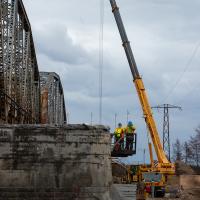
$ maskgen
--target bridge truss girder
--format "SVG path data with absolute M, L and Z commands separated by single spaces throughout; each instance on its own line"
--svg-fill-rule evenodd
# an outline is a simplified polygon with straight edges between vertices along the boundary
M 22 0 L 0 0 L 0 69 L 0 123 L 15 123 L 19 124 L 34 123 L 40 123 L 40 83 L 38 67 L 37 62 L 31 28 Z
M 41 123 L 46 124 L 51 124 L 62 125 L 66 123 L 66 114 L 64 96 L 63 88 L 61 82 L 59 75 L 53 72 L 40 72 L 40 77 L 41 97 Z

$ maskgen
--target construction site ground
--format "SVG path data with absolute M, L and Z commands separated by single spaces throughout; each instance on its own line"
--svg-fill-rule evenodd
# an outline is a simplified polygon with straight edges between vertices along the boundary
M 112 194 L 112 200 L 136 200 L 136 186 L 137 188 L 136 184 L 114 184 L 112 187 L 112 191 L 111 196 Z
M 187 190 L 182 192 L 180 197 L 178 198 L 172 198 L 168 197 L 162 198 L 156 198 L 156 200 L 200 200 L 200 189 L 196 190 L 197 189 L 190 189 L 192 190 Z M 149 198 L 146 200 L 155 200 L 155 198 Z
M 112 191 L 111 196 L 112 194 L 112 200 L 136 200 L 136 184 L 114 184 L 112 187 Z M 167 194 L 165 198 L 147 198 L 147 200 L 184 200 L 200 200 L 200 187 L 195 187 L 197 188 L 183 189 L 178 195 L 180 196 L 176 196 L 176 194 L 173 198 L 173 193 L 172 193 L 170 198 L 170 194 Z
M 184 162 L 176 162 L 176 175 L 168 177 L 168 181 L 166 187 L 166 193 L 165 198 L 155 198 L 154 199 L 159 200 L 164 200 L 162 199 L 169 200 L 200 200 L 200 180 L 199 169 L 200 168 L 196 167 L 195 168 L 185 164 Z M 121 199 L 126 200 L 132 199 L 132 200 L 136 199 L 136 183 L 132 185 L 133 184 L 119 184 L 123 182 L 121 178 L 126 176 L 126 172 L 125 167 L 115 162 L 116 163 L 112 163 L 112 168 L 113 182 L 115 183 L 112 188 L 112 199 L 116 200 Z M 154 198 L 149 198 L 148 198 L 148 200 L 150 200 Z
M 162 199 L 171 200 L 200 200 L 200 176 L 198 172 L 199 170 L 197 167 L 195 170 L 191 167 L 182 162 L 178 161 L 180 162 L 176 162 L 176 175 L 173 176 L 169 178 L 166 189 L 167 191 L 166 197 L 164 198 L 156 198 L 156 200 L 164 200 Z M 148 198 L 148 200 L 150 200 L 153 198 Z

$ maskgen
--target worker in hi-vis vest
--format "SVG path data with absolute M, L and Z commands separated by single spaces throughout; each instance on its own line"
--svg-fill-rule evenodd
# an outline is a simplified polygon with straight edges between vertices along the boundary
M 125 129 L 126 143 L 126 149 L 128 150 L 132 150 L 133 148 L 133 143 L 135 131 L 136 129 L 132 122 L 133 121 L 129 121 L 126 128 Z
M 117 128 L 116 128 L 114 133 L 115 135 L 115 144 L 118 143 L 119 143 L 120 148 L 123 149 L 124 147 L 124 130 L 121 123 L 119 123 Z

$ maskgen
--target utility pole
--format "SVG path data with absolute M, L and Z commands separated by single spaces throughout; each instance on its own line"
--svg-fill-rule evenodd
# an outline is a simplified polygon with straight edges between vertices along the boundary
M 91 112 L 91 125 L 93 125 L 93 112 Z
M 143 162 L 145 166 L 146 160 L 146 149 L 144 147 L 143 154 Z
M 67 115 L 66 117 L 67 119 L 66 118 L 67 122 L 65 123 L 69 124 L 70 114 L 68 111 L 66 115 Z
M 179 106 L 172 105 L 168 104 L 165 104 L 161 105 L 153 107 L 151 108 L 162 109 L 163 109 L 164 113 L 163 120 L 163 148 L 170 162 L 171 158 L 171 154 L 170 141 L 170 130 L 169 125 L 170 127 L 169 114 L 169 109 L 177 109 L 181 110 L 183 109 Z
M 127 123 L 128 125 L 129 117 L 130 113 L 128 109 L 127 111 Z
M 115 129 L 117 126 L 117 113 L 115 113 Z

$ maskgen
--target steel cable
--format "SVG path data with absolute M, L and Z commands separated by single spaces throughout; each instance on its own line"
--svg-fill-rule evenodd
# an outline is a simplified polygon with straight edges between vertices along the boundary
M 104 0 L 100 0 L 100 23 L 99 40 L 99 124 L 102 124 L 102 113 L 103 105 L 102 107 L 103 89 L 103 71 L 104 55 L 104 51 L 103 53 L 104 47 Z

